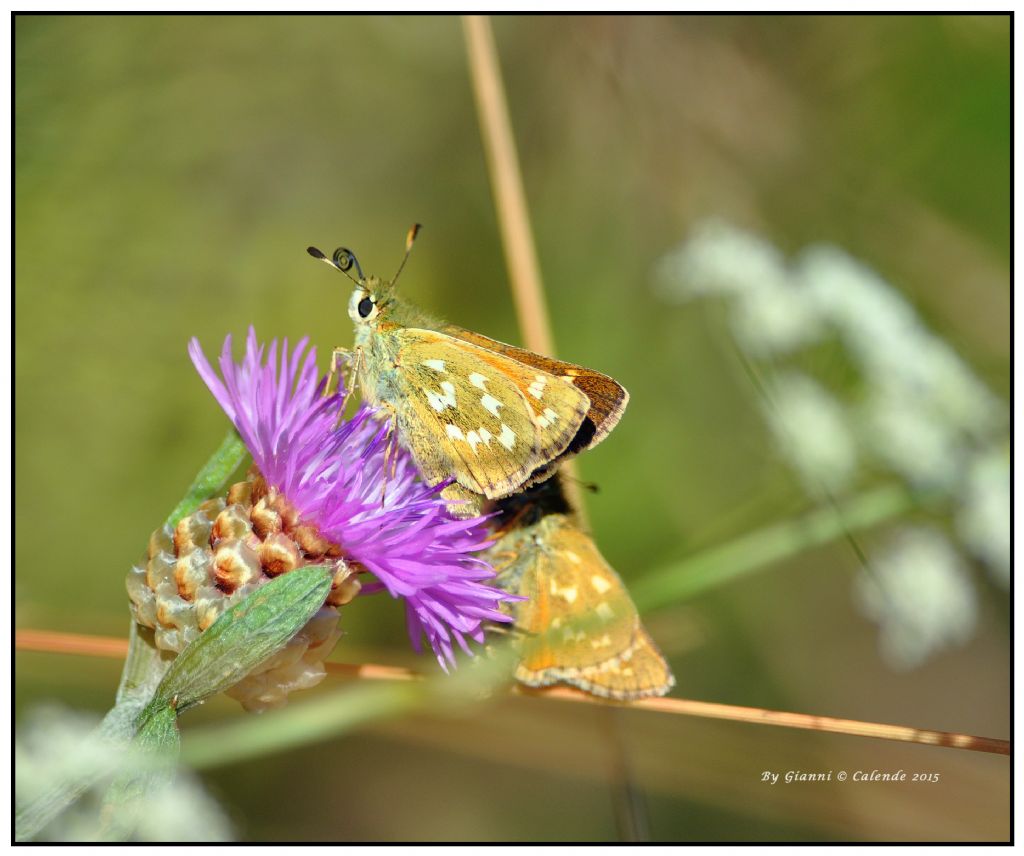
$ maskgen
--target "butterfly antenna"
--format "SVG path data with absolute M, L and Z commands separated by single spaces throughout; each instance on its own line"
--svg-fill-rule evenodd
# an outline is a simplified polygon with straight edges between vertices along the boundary
M 407 234 L 404 255 L 399 267 L 391 281 L 392 286 L 396 283 L 408 259 L 417 236 L 422 226 L 416 222 L 409 230 Z
M 350 249 L 340 247 L 334 251 L 333 258 L 328 258 L 322 251 L 315 247 L 309 246 L 306 251 L 310 256 L 327 264 L 345 275 L 356 284 L 360 285 L 364 280 L 364 276 L 358 261 Z M 349 270 L 354 267 L 358 275 L 358 279 L 350 274 Z

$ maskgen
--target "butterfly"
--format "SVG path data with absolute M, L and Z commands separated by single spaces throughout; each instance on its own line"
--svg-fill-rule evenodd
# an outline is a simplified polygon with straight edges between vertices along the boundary
M 549 358 L 434 319 L 395 295 L 395 286 L 420 226 L 410 229 L 403 261 L 391 282 L 365 276 L 352 251 L 339 247 L 330 258 L 312 246 L 309 254 L 348 275 L 355 285 L 347 310 L 355 326 L 354 353 L 348 358 L 366 402 L 386 409 L 402 444 L 410 451 L 423 478 L 432 485 L 455 478 L 442 492 L 456 516 L 476 515 L 485 500 L 501 498 L 550 477 L 560 463 L 600 442 L 617 424 L 629 399 L 626 390 L 611 377 L 581 366 Z
M 599 696 L 623 701 L 668 693 L 675 681 L 664 658 L 642 625 L 636 609 L 621 579 L 600 553 L 592 538 L 580 527 L 563 495 L 559 478 L 555 478 L 499 503 L 498 539 L 487 554 L 499 572 L 496 582 L 509 592 L 527 596 L 527 600 L 511 604 L 516 629 L 522 634 L 520 658 L 514 676 L 520 683 L 535 687 L 565 683 Z

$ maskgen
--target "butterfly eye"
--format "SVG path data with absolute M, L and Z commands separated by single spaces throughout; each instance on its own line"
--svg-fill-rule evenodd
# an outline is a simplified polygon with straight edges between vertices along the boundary
M 374 308 L 374 301 L 368 296 L 360 301 L 357 307 L 358 314 L 362 318 L 367 318 L 372 312 Z

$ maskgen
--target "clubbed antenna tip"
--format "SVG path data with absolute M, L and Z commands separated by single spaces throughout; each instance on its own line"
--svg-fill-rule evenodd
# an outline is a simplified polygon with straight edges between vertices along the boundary
M 392 285 L 396 283 L 408 259 L 414 242 L 421 228 L 421 224 L 415 223 L 409 230 L 407 234 L 404 255 L 399 267 L 391 281 Z

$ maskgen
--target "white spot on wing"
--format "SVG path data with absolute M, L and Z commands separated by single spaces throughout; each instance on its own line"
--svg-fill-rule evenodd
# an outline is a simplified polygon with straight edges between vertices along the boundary
M 548 421 L 552 422 L 556 421 L 557 417 L 557 413 L 550 408 L 545 408 L 543 415 Z
M 597 592 L 603 594 L 611 588 L 611 583 L 602 576 L 594 575 L 591 578 L 591 583 Z
M 501 402 L 489 394 L 485 394 L 481 399 L 481 403 L 485 409 L 486 409 L 496 417 L 498 414 L 498 409 L 503 406 Z
M 446 435 L 453 440 L 465 440 L 466 438 L 459 426 L 450 423 L 446 425 Z
M 512 449 L 515 443 L 516 437 L 515 433 L 506 425 L 502 422 L 502 431 L 498 438 L 499 442 L 505 447 L 510 450 Z
M 612 609 L 607 602 L 602 601 L 595 609 L 595 613 L 600 617 L 607 620 L 612 618 L 614 614 Z
M 477 431 L 470 431 L 465 438 L 469 444 L 472 451 L 475 453 L 476 446 L 482 442 L 480 437 Z
M 540 399 L 547 381 L 546 377 L 542 375 L 536 375 L 536 379 L 528 388 L 528 392 L 535 398 Z
M 556 578 L 552 578 L 549 585 L 551 596 L 560 597 L 570 604 L 574 602 L 579 594 L 576 586 L 571 585 L 560 587 Z
M 441 385 L 443 392 L 440 394 L 431 390 L 425 390 L 425 394 L 432 408 L 439 412 L 443 411 L 447 407 L 456 407 L 455 389 L 454 385 L 448 381 L 443 381 Z
M 558 587 L 556 582 L 552 580 L 551 589 L 553 595 L 561 598 L 571 605 L 576 599 L 578 593 L 576 587 L 572 586 L 561 588 Z
M 423 365 L 424 365 L 440 373 L 445 373 L 445 363 L 443 360 L 435 359 L 428 359 L 423 361 Z
M 483 390 L 485 389 L 485 384 L 487 380 L 487 377 L 477 372 L 474 372 L 469 375 L 470 382 L 475 386 Z

